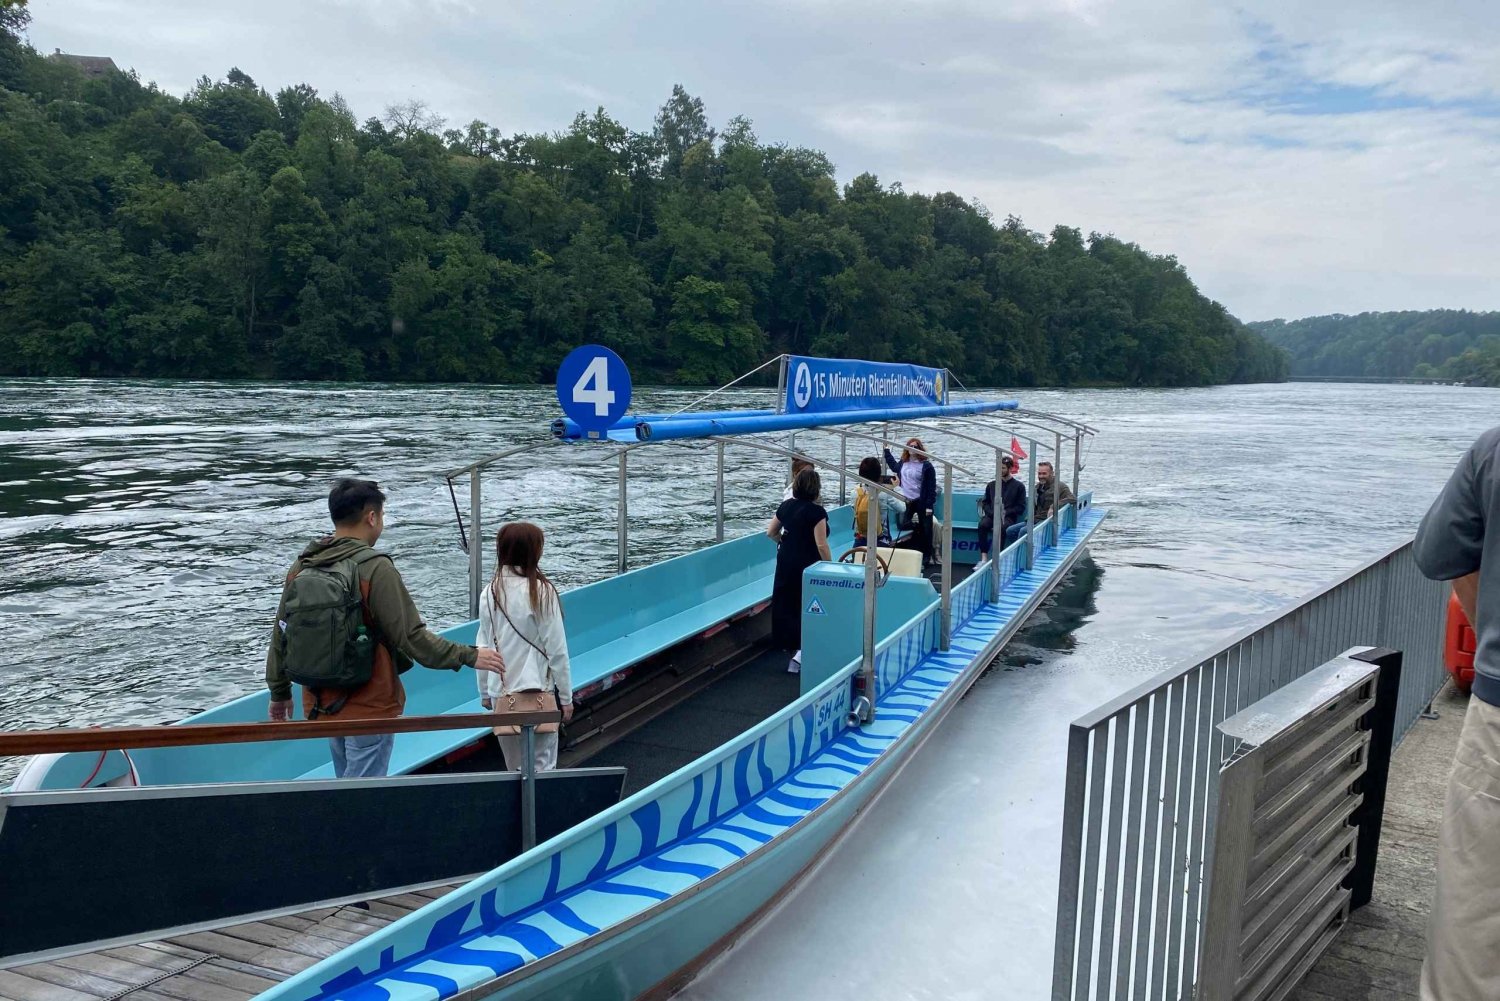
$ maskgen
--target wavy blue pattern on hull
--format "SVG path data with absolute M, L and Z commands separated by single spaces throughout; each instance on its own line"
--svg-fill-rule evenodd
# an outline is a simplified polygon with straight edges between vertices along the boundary
M 954 591 L 955 629 L 949 651 L 937 651 L 937 616 L 929 609 L 913 619 L 877 649 L 878 719 L 861 729 L 843 729 L 856 662 L 748 733 L 586 823 L 424 908 L 263 995 L 281 1001 L 431 1001 L 473 991 L 465 997 L 633 997 L 675 973 L 750 916 L 791 879 L 847 824 L 989 660 L 997 646 L 1056 584 L 1104 516 L 1085 498 L 1076 529 L 1066 517 L 1060 543 L 1052 545 L 1050 524 L 1038 526 L 1036 565 L 1026 571 L 1019 544 L 1002 553 L 1002 589 L 998 603 L 989 601 L 990 573 L 977 573 Z

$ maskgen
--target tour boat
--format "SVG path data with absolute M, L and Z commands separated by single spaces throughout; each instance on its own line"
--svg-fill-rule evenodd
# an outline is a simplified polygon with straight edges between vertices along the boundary
M 577 713 L 563 734 L 560 770 L 539 775 L 505 773 L 489 728 L 398 733 L 389 778 L 333 781 L 325 740 L 315 738 L 54 754 L 31 758 L 0 803 L 0 868 L 27 873 L 0 919 L 0 965 L 35 971 L 70 956 L 154 941 L 201 969 L 226 964 L 215 995 L 276 999 L 625 998 L 669 993 L 755 922 L 825 853 L 902 767 L 1079 558 L 1105 515 L 1078 486 L 1080 446 L 1093 427 L 1002 400 L 951 401 L 945 370 L 848 360 L 781 357 L 777 409 L 629 416 L 629 374 L 608 350 L 588 346 L 564 363 L 557 383 L 565 414 L 530 441 L 447 474 L 450 485 L 469 480 L 470 620 L 442 632 L 455 642 L 474 643 L 482 575 L 481 471 L 522 451 L 619 462 L 619 574 L 562 594 Z M 854 551 L 852 508 L 830 504 L 829 546 L 839 559 L 814 565 L 803 574 L 801 674 L 787 675 L 785 655 L 766 651 L 777 546 L 762 532 L 724 539 L 723 475 L 726 447 L 786 458 L 799 454 L 785 436 L 828 434 L 864 453 L 909 438 L 914 428 L 926 439 L 943 488 L 935 510 L 942 570 L 931 580 L 905 550 Z M 713 448 L 719 468 L 714 545 L 649 566 L 626 570 L 630 450 L 670 445 Z M 954 470 L 990 477 L 942 457 L 945 438 L 983 445 L 999 461 L 1026 441 L 1034 499 L 1036 457 L 1051 448 L 1061 481 L 1064 440 L 1073 445 L 1073 501 L 1037 520 L 993 560 L 978 555 L 978 493 L 953 489 Z M 390 896 L 409 903 L 359 932 L 298 950 L 284 916 Z M 480 713 L 472 674 L 416 670 L 405 673 L 408 717 Z M 304 964 L 224 956 L 236 922 L 267 922 L 278 954 L 307 956 Z M 264 721 L 269 697 L 261 690 L 184 721 L 192 725 Z M 859 480 L 842 464 L 816 459 L 828 495 Z M 69 873 L 81 853 L 94 853 L 97 865 Z

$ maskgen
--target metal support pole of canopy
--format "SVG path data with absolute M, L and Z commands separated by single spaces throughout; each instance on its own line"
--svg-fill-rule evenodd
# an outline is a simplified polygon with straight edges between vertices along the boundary
M 1009 453 L 998 449 L 995 455 L 995 477 L 993 483 L 994 492 L 991 500 L 992 536 L 990 553 L 992 580 L 992 601 L 999 603 L 1002 584 L 1000 555 L 1004 546 L 1003 506 L 1001 500 L 1001 490 L 1004 459 Z
M 522 779 L 521 798 L 521 846 L 523 851 L 529 850 L 536 845 L 536 781 L 535 758 L 535 725 L 522 725 L 522 741 L 520 770 Z
M 483 538 L 481 528 L 481 492 L 480 469 L 475 468 L 470 473 L 471 534 L 469 540 L 469 616 L 474 619 L 479 618 L 479 605 L 482 586 L 482 566 Z
M 716 513 L 715 520 L 715 537 L 717 542 L 723 542 L 725 535 L 725 446 L 723 441 L 716 443 L 716 477 L 715 500 Z
M 1038 443 L 1034 438 L 1028 438 L 1028 476 L 1029 480 L 1026 501 L 1026 520 L 1025 537 L 1026 567 L 1029 571 L 1034 566 L 1035 548 L 1033 537 L 1035 510 L 1035 497 L 1037 482 L 1037 457 Z
M 876 600 L 879 545 L 880 505 L 879 485 L 862 480 L 867 498 L 865 533 L 867 547 L 865 552 L 861 668 L 865 697 L 868 703 L 867 713 L 862 722 L 872 721 L 875 717 L 876 690 L 875 667 L 876 624 L 877 607 Z
M 1082 432 L 1077 432 L 1074 437 L 1073 481 L 1072 487 L 1075 498 L 1075 515 L 1076 511 L 1077 498 L 1081 497 L 1080 488 L 1081 454 L 1081 442 L 1083 438 Z
M 953 494 L 953 485 L 952 466 L 945 463 L 943 482 L 945 523 L 942 535 L 941 560 L 941 649 L 946 652 L 950 646 L 952 627 L 952 611 L 951 607 L 952 583 Z
M 847 478 L 847 439 L 840 435 L 840 448 L 839 465 L 840 469 L 839 484 L 839 505 L 841 506 L 847 503 L 847 494 L 846 490 Z
M 1060 494 L 1062 462 L 1061 457 L 1061 432 L 1054 432 L 1054 459 L 1052 465 L 1051 490 L 1051 501 L 1049 509 L 1049 516 L 1054 523 L 1054 544 L 1060 541 L 1062 528 Z
M 628 509 L 627 486 L 628 479 L 627 466 L 628 451 L 621 450 L 618 460 L 617 544 L 617 573 L 624 574 L 628 569 L 627 546 L 627 525 Z

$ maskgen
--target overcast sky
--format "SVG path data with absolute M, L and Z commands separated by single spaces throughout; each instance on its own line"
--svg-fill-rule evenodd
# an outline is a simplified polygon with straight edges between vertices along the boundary
M 1165 0 L 810 0 L 570 3 L 565 0 L 31 0 L 35 47 L 108 56 L 179 95 L 201 74 L 219 77 L 236 65 L 269 90 L 305 81 L 327 96 L 340 91 L 362 120 L 394 101 L 418 96 L 455 124 L 479 117 L 506 132 L 564 129 L 575 112 L 601 105 L 631 128 L 645 130 L 675 82 L 704 100 L 715 125 L 746 114 L 763 140 L 818 147 L 833 157 L 842 183 L 867 170 L 914 191 L 952 190 L 1043 231 L 1059 223 L 1116 235 L 1179 258 L 1202 289 L 1245 320 L 1399 308 L 1500 308 L 1500 145 L 1500 21 L 1490 0 L 1298 0 L 1290 3 Z

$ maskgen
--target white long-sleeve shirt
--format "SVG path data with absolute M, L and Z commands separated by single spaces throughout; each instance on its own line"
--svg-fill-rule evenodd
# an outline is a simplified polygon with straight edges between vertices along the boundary
M 528 581 L 508 569 L 501 569 L 500 583 L 505 615 L 496 607 L 493 587 L 486 587 L 481 603 L 477 646 L 498 650 L 504 661 L 504 679 L 492 672 L 475 672 L 481 698 L 496 699 L 504 693 L 533 689 L 549 691 L 556 686 L 560 706 L 572 703 L 572 691 L 569 658 L 561 608 L 555 592 L 544 591 L 541 614 L 535 613 L 530 604 Z M 545 658 L 531 643 L 547 651 Z M 517 629 L 523 633 L 530 643 L 517 634 Z

